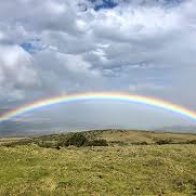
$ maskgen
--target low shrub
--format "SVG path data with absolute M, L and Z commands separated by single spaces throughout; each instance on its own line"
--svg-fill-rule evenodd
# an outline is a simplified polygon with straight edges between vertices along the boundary
M 189 141 L 185 142 L 188 144 L 196 144 L 196 140 L 191 140 Z
M 1 146 L 10 147 L 14 147 L 20 145 L 28 145 L 32 143 L 32 141 L 30 140 L 20 140 L 18 141 L 10 142 L 2 144 L 1 145 Z
M 66 146 L 73 145 L 78 147 L 87 145 L 89 141 L 88 140 L 84 135 L 85 134 L 80 133 L 76 133 L 72 135 L 61 145 Z
M 93 140 L 89 142 L 88 141 L 88 146 L 108 146 L 108 144 L 106 140 L 104 139 L 100 139 L 98 140 Z
M 54 143 L 50 142 L 41 142 L 36 144 L 40 147 L 47 148 L 55 148 L 56 146 Z
M 149 144 L 145 141 L 141 141 L 143 142 L 138 142 L 138 145 L 147 145 Z
M 168 144 L 172 144 L 172 140 L 170 139 L 159 139 L 155 141 L 156 144 L 161 145 Z
M 110 144 L 114 145 L 123 146 L 127 146 L 129 144 L 123 141 L 110 141 Z

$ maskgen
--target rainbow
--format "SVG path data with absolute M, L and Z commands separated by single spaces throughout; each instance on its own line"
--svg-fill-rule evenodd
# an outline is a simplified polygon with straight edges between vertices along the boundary
M 60 96 L 55 97 L 37 101 L 26 104 L 5 113 L 0 116 L 0 122 L 11 119 L 15 117 L 17 117 L 25 113 L 30 112 L 39 108 L 40 108 L 57 104 L 64 103 L 68 103 L 78 101 L 99 100 L 110 100 L 127 102 L 132 103 L 142 104 L 151 106 L 163 109 L 171 112 L 176 113 L 189 118 L 193 120 L 196 120 L 196 112 L 175 104 L 165 101 L 158 99 L 153 98 L 139 95 L 123 93 L 107 92 L 100 92 L 96 93 L 94 92 L 92 93 L 85 93 L 71 94 Z

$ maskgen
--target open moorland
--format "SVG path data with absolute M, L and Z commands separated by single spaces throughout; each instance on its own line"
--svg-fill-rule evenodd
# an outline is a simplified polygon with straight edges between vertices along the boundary
M 93 195 L 196 195 L 196 134 L 150 132 L 140 131 L 111 130 L 99 130 L 79 133 L 56 134 L 36 137 L 4 138 L 0 138 L 0 195 Z

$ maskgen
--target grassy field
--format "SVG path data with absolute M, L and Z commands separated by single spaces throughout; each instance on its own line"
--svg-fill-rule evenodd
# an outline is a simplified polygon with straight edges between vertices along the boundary
M 196 144 L 183 144 L 185 140 L 192 141 L 196 136 L 192 134 L 149 133 L 141 132 L 135 132 L 135 139 L 133 139 L 134 131 L 129 133 L 121 131 L 100 131 L 96 132 L 86 132 L 88 137 L 95 137 L 107 139 L 110 145 L 106 147 L 63 147 L 59 150 L 52 148 L 44 148 L 32 143 L 10 147 L 0 146 L 0 195 L 72 195 L 167 195 L 196 195 Z M 165 138 L 169 141 L 182 142 L 182 144 L 175 144 L 157 145 L 152 141 Z M 42 136 L 39 140 L 49 141 L 49 137 L 54 142 L 65 136 L 54 135 L 52 136 Z M 141 142 L 146 141 L 149 145 L 138 145 L 130 144 Z

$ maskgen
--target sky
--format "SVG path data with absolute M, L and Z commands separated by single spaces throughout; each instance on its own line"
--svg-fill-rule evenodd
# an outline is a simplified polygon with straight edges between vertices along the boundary
M 196 93 L 195 89 L 196 79 L 196 10 L 196 0 L 62 0 L 0 0 L 0 115 L 26 103 L 61 95 L 85 92 L 123 92 L 162 99 L 196 111 Z M 37 131 L 107 128 L 134 128 L 143 129 L 176 126 L 195 126 L 196 122 L 179 115 L 148 106 L 129 103 L 101 101 L 93 101 L 59 105 L 40 109 L 0 123 L 0 133 L 11 133 Z

